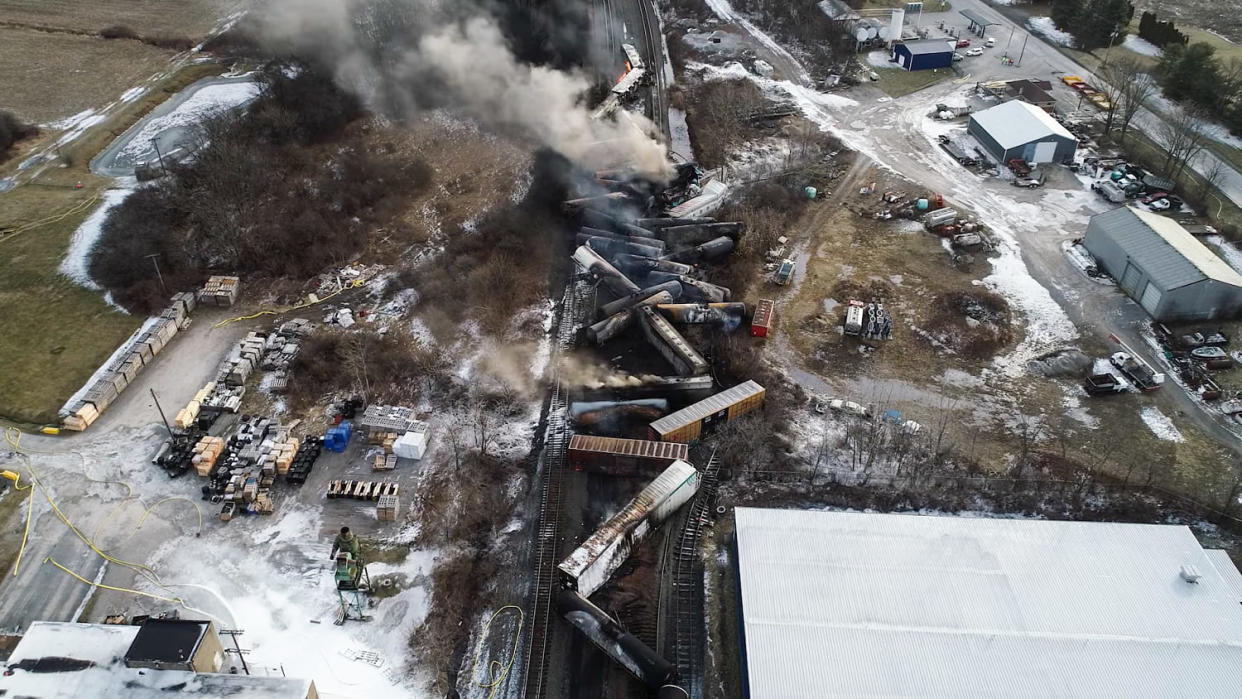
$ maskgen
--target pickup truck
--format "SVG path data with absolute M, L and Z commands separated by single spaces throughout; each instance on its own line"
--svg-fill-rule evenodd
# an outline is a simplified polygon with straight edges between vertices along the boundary
M 782 261 L 774 276 L 774 281 L 780 285 L 787 285 L 791 281 L 794 270 L 794 261 L 789 259 Z
M 1124 392 L 1128 390 L 1128 385 L 1112 374 L 1107 373 L 1089 375 L 1084 382 L 1084 388 L 1089 396 L 1097 396 L 1110 395 Z
M 1166 376 L 1162 373 L 1157 373 L 1146 363 L 1125 352 L 1117 352 L 1110 356 L 1110 363 L 1116 368 L 1141 391 L 1150 391 L 1158 389 L 1164 382 Z

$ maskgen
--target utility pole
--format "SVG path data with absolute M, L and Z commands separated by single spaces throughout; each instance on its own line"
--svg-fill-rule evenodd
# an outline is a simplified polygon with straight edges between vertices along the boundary
M 161 255 L 158 253 L 154 253 L 144 256 L 150 259 L 153 263 L 157 277 L 165 294 L 167 294 L 167 289 L 158 266 L 157 258 Z
M 158 398 L 153 388 L 150 388 L 150 392 L 165 427 L 168 432 L 170 439 L 174 439 L 174 435 L 158 400 Z
M 1011 27 L 1011 34 L 1006 44 L 1005 51 L 1006 55 L 1012 42 L 1012 39 L 1016 30 L 1016 25 Z
M 1028 33 L 1024 38 L 1023 44 L 1021 49 L 1019 58 L 1016 65 L 1020 67 L 1022 59 L 1024 55 L 1025 48 L 1030 35 Z
M 159 148 L 158 143 L 156 138 L 152 138 L 151 143 L 157 154 L 157 157 L 159 161 L 161 166 L 161 170 L 167 175 L 166 167 Z
M 1111 49 L 1115 42 L 1116 38 L 1120 35 L 1120 31 L 1114 31 L 1110 37 L 1110 42 L 1106 50 L 1101 67 L 1101 72 L 1106 67 Z

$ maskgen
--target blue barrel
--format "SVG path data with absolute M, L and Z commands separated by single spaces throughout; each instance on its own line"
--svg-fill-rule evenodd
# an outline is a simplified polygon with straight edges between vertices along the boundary
M 926 211 L 929 207 L 929 200 L 925 198 L 921 198 L 917 200 L 916 206 L 918 210 L 922 211 Z

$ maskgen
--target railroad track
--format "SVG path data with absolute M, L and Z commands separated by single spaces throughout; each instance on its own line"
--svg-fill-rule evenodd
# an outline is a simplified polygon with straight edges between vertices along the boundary
M 557 360 L 561 352 L 571 347 L 585 304 L 580 302 L 585 296 L 584 284 L 575 277 L 565 287 L 557 333 L 557 346 L 549 363 L 551 391 L 544 445 L 541 458 L 544 480 L 537 529 L 534 579 L 535 585 L 528 625 L 528 634 L 523 695 L 529 699 L 539 699 L 547 694 L 546 680 L 549 661 L 549 646 L 554 610 L 553 594 L 558 557 L 562 488 L 564 478 L 569 430 L 567 419 L 568 397 L 559 380 Z
M 633 0 L 637 7 L 642 26 L 643 43 L 646 50 L 645 58 L 652 79 L 651 118 L 661 128 L 666 140 L 671 138 L 667 101 L 668 89 L 664 67 L 663 37 L 660 28 L 660 20 L 652 0 Z
M 703 525 L 713 518 L 718 482 L 718 462 L 714 451 L 704 469 L 699 489 L 691 505 L 684 528 L 678 537 L 674 551 L 672 576 L 675 588 L 671 601 L 671 616 L 674 626 L 674 662 L 684 687 L 692 699 L 703 697 L 703 681 L 702 660 L 705 654 L 704 601 L 703 571 L 698 551 Z

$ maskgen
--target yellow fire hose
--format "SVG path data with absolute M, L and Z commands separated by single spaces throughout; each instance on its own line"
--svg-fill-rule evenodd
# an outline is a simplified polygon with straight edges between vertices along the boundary
M 519 606 L 509 604 L 499 608 L 492 615 L 485 626 L 477 644 L 472 676 L 478 677 L 478 663 L 483 651 L 483 644 L 488 637 L 490 628 L 497 617 L 507 610 L 514 610 L 518 616 L 517 627 L 513 633 L 513 646 L 507 664 L 496 660 L 490 660 L 488 664 L 488 677 L 486 681 L 476 680 L 477 686 L 491 690 L 488 695 L 488 699 L 494 699 L 500 690 L 500 686 L 506 678 L 515 660 L 518 650 L 518 645 L 524 620 L 524 612 Z
M 266 315 L 277 315 L 294 311 L 313 306 L 328 300 L 346 291 L 360 287 L 366 284 L 367 280 L 361 278 L 352 280 L 336 291 L 321 298 L 311 300 L 289 307 L 273 309 L 264 309 L 252 314 L 227 319 L 219 322 L 211 327 L 215 328 L 222 327 L 235 322 L 257 318 Z

